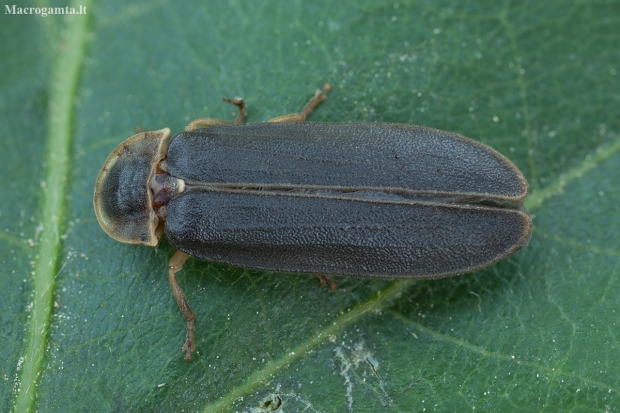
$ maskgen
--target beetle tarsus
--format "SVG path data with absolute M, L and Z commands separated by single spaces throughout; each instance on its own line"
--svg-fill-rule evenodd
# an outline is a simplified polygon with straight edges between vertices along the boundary
M 187 325 L 186 340 L 183 346 L 182 350 L 185 351 L 185 355 L 184 359 L 190 361 L 192 360 L 192 353 L 196 350 L 194 339 L 194 319 L 188 320 Z
M 314 274 L 319 280 L 322 286 L 329 286 L 330 291 L 335 291 L 337 288 L 337 283 L 335 282 L 331 279 L 331 275 L 325 274 Z
M 327 92 L 331 90 L 331 87 L 327 82 L 322 89 L 317 89 L 312 99 L 305 105 L 300 114 L 303 118 L 302 122 L 305 121 L 306 117 L 313 111 L 316 106 L 322 102 L 327 98 Z
M 230 99 L 226 98 L 222 99 L 226 102 L 236 106 L 239 108 L 239 112 L 234 122 L 235 125 L 238 125 L 242 124 L 246 115 L 246 109 L 247 107 L 243 98 L 237 97 L 233 98 L 235 99 Z
M 176 251 L 169 261 L 169 279 L 172 291 L 179 307 L 184 317 L 187 321 L 186 341 L 182 349 L 186 352 L 184 359 L 187 360 L 192 360 L 192 354 L 195 350 L 194 335 L 194 325 L 195 315 L 191 309 L 184 293 L 176 279 L 176 272 L 180 271 L 189 257 L 189 255 L 181 251 Z

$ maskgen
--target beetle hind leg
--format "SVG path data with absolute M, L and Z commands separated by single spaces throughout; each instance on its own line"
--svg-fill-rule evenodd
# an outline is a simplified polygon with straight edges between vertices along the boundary
M 281 116 L 268 120 L 268 122 L 277 123 L 300 123 L 305 121 L 307 116 L 313 111 L 313 109 L 326 99 L 327 93 L 331 90 L 331 86 L 327 82 L 322 89 L 316 89 L 314 96 L 310 100 L 304 107 L 300 113 L 289 114 Z
M 337 288 L 337 283 L 332 280 L 330 275 L 326 274 L 314 274 L 318 279 L 320 282 L 322 286 L 328 286 L 330 290 L 331 291 L 335 291 Z
M 173 294 L 182 313 L 187 322 L 186 339 L 185 343 L 182 349 L 185 353 L 185 360 L 192 360 L 192 354 L 195 350 L 194 333 L 194 325 L 195 315 L 191 309 L 184 293 L 177 281 L 175 274 L 182 269 L 184 264 L 190 256 L 182 251 L 176 251 L 169 261 L 169 280 Z

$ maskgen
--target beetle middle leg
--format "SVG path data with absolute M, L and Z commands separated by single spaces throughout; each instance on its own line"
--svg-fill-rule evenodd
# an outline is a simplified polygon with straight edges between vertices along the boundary
M 311 113 L 316 106 L 325 100 L 327 96 L 327 92 L 331 90 L 331 86 L 326 83 L 322 89 L 317 89 L 314 95 L 308 103 L 304 107 L 300 113 L 289 114 L 281 116 L 268 120 L 268 122 L 279 123 L 300 123 L 305 121 L 307 116 Z
M 187 322 L 186 340 L 182 350 L 185 351 L 185 360 L 192 360 L 192 352 L 195 351 L 194 334 L 194 325 L 195 315 L 191 309 L 184 293 L 177 281 L 175 274 L 182 269 L 184 264 L 190 256 L 182 251 L 176 251 L 169 261 L 169 280 L 173 294 L 182 313 Z
M 226 102 L 236 106 L 239 108 L 239 112 L 234 122 L 234 123 L 227 121 L 217 119 L 213 118 L 199 118 L 192 121 L 185 127 L 185 131 L 192 131 L 199 128 L 211 128 L 227 126 L 238 125 L 242 124 L 246 115 L 246 106 L 244 101 L 241 97 L 237 97 L 233 99 L 224 98 L 223 100 Z

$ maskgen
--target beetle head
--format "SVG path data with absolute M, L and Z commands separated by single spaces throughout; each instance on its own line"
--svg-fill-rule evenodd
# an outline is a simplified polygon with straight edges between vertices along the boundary
M 170 129 L 165 128 L 157 131 L 139 133 L 119 144 L 109 156 L 105 162 L 97 178 L 94 195 L 94 208 L 99 224 L 109 236 L 120 242 L 132 244 L 157 245 L 158 241 L 155 231 L 159 220 L 153 209 L 153 197 L 149 184 L 152 175 L 156 173 L 157 164 L 165 157 L 167 146 L 165 142 L 170 133 Z

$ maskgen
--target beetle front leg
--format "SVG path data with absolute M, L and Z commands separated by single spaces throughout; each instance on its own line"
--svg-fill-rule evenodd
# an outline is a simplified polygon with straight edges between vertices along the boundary
M 227 121 L 211 118 L 200 118 L 192 121 L 185 127 L 185 132 L 193 131 L 200 128 L 213 128 L 227 126 L 231 126 L 234 124 Z
M 199 128 L 212 128 L 236 125 L 242 124 L 246 115 L 246 106 L 244 101 L 241 97 L 237 97 L 233 99 L 224 98 L 223 100 L 226 102 L 236 106 L 239 108 L 239 112 L 234 122 L 234 123 L 227 121 L 217 119 L 213 118 L 202 118 L 196 119 L 192 121 L 185 127 L 185 131 L 192 131 Z
M 176 251 L 169 262 L 169 280 L 173 294 L 182 313 L 187 322 L 186 340 L 182 350 L 185 351 L 185 360 L 192 360 L 192 354 L 195 350 L 194 335 L 194 325 L 195 315 L 191 309 L 184 293 L 177 281 L 175 274 L 182 269 L 184 264 L 190 256 L 182 251 Z
M 327 92 L 331 90 L 331 86 L 326 83 L 322 89 L 317 89 L 314 95 L 308 103 L 304 107 L 300 113 L 295 113 L 281 116 L 268 120 L 268 122 L 279 123 L 300 123 L 305 121 L 307 116 L 311 113 L 316 106 L 325 100 L 327 96 Z
M 239 112 L 235 120 L 234 125 L 238 125 L 242 124 L 246 115 L 246 106 L 244 101 L 243 98 L 237 97 L 233 98 L 235 99 L 230 99 L 226 98 L 222 99 L 226 102 L 236 106 L 239 108 Z

